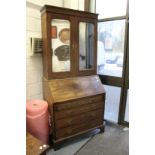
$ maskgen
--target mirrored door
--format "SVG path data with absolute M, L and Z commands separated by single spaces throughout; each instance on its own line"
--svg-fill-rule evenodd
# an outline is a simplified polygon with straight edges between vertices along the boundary
M 73 76 L 74 68 L 73 70 L 74 65 L 73 60 L 74 62 L 73 49 L 73 34 L 74 34 L 73 30 L 74 22 L 74 18 L 66 15 L 64 16 L 60 14 L 52 14 L 50 16 L 48 28 L 48 35 L 49 39 L 48 46 L 50 48 L 48 54 L 48 58 L 49 62 L 48 64 L 49 68 L 48 72 L 51 73 L 48 75 L 52 78 L 63 78 Z
M 79 24 L 79 70 L 90 70 L 94 68 L 94 58 L 93 60 L 94 56 L 94 24 L 91 23 L 81 22 Z
M 84 19 L 80 19 L 78 23 L 78 51 L 77 49 L 78 55 L 78 62 L 77 66 L 78 74 L 81 75 L 91 75 L 96 73 L 96 39 L 96 29 L 97 27 L 95 23 L 90 20 Z
M 66 72 L 71 70 L 71 66 L 70 65 L 71 60 L 70 51 L 71 53 L 70 46 L 70 22 L 69 20 L 59 19 L 52 19 L 51 22 L 51 43 L 52 61 L 52 72 Z

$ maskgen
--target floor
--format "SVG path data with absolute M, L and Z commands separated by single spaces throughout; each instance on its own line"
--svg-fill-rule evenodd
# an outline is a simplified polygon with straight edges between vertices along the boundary
M 106 124 L 106 128 L 105 133 L 102 134 L 98 134 L 100 130 L 98 129 L 92 132 L 85 134 L 84 135 L 74 139 L 73 137 L 73 139 L 68 141 L 64 144 L 62 146 L 59 150 L 55 151 L 52 149 L 47 152 L 47 155 L 74 155 L 74 154 L 79 152 L 79 150 L 86 149 L 86 150 L 83 151 L 87 151 L 87 146 L 94 138 L 93 136 L 96 135 L 95 137 L 98 136 L 104 136 L 102 135 L 107 134 L 111 135 L 111 131 L 114 131 L 115 129 L 116 127 L 112 125 Z M 111 142 L 113 143 L 109 143 L 110 146 L 106 146 L 109 148 L 113 148 L 114 147 L 115 149 L 115 143 Z M 127 143 L 126 145 L 128 145 L 128 140 L 128 139 L 124 141 L 122 138 L 122 142 L 123 142 Z M 128 130 L 128 128 L 124 128 L 123 130 Z M 113 149 L 108 150 L 110 151 Z M 106 130 L 109 129 L 111 130 Z M 101 154 L 96 154 L 99 155 Z M 112 132 L 114 133 L 116 132 Z M 109 153 L 108 155 L 110 155 Z M 112 153 L 111 155 L 113 155 Z M 90 155 L 90 152 L 89 153 Z
M 106 125 L 105 132 L 102 134 L 98 134 L 94 136 L 91 140 L 78 151 L 75 155 L 129 155 L 129 132 L 128 128 L 126 128 L 118 126 L 114 126 Z
M 47 155 L 73 155 L 83 146 L 96 134 L 98 134 L 100 130 L 98 129 L 96 129 L 96 130 L 89 133 L 83 134 L 82 136 L 75 138 L 72 139 L 67 141 L 62 146 L 59 150 L 55 151 L 52 149 L 47 152 Z
M 47 155 L 73 155 L 77 150 L 78 152 L 79 148 L 80 148 L 90 139 L 88 138 L 81 138 L 83 139 L 75 140 L 76 141 L 71 141 L 67 143 L 63 146 L 59 150 L 55 151 L 52 149 L 47 152 Z

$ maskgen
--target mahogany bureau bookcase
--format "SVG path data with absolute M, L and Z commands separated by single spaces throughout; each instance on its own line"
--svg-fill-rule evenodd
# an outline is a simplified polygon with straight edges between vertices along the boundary
M 105 91 L 101 82 L 96 72 L 97 64 L 97 14 L 81 11 L 45 5 L 41 10 L 42 37 L 43 39 L 43 93 L 44 99 L 49 103 L 49 109 L 52 121 L 51 125 L 52 133 L 52 140 L 54 149 L 58 148 L 60 143 L 64 142 L 67 139 L 87 132 L 95 129 L 99 128 L 104 132 L 103 118 L 104 120 Z

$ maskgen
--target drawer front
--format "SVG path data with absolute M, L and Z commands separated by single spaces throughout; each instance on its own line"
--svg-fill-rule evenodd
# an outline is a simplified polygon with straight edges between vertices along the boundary
M 72 116 L 77 116 L 75 115 L 83 114 L 90 111 L 98 109 L 103 109 L 103 103 L 104 105 L 103 100 L 102 102 L 98 102 L 93 104 L 90 104 L 78 107 L 73 109 L 65 110 L 57 112 L 55 112 L 55 118 L 56 120 Z
M 76 108 L 76 107 L 88 104 L 94 103 L 95 102 L 104 101 L 103 95 L 99 95 L 97 96 L 90 97 L 88 98 L 84 98 L 74 101 L 66 102 L 61 104 L 57 104 L 53 107 L 56 108 L 53 110 L 58 111 L 59 111 L 71 108 Z
M 99 126 L 103 124 L 103 120 L 101 118 L 97 118 L 99 119 L 96 119 L 92 121 L 78 125 L 77 125 L 70 127 L 65 128 L 57 131 L 56 134 L 56 139 L 65 138 L 65 137 L 73 135 L 78 133 L 83 132 L 86 130 Z
M 77 124 L 86 123 L 90 121 L 94 120 L 98 118 L 102 118 L 103 116 L 103 109 L 98 109 L 100 110 L 91 111 L 87 113 L 76 116 L 71 117 L 62 119 L 56 121 L 55 126 L 57 130 L 70 126 L 77 125 Z

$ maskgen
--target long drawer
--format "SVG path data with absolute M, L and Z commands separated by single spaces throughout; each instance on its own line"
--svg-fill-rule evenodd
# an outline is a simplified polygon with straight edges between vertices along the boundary
M 82 123 L 79 125 L 77 125 L 69 127 L 56 131 L 56 139 L 64 138 L 68 136 L 69 136 L 79 133 L 92 128 L 99 126 L 103 124 L 103 122 L 102 118 L 98 118 L 96 119 L 86 123 Z
M 93 102 L 105 101 L 103 99 L 103 95 L 96 95 L 98 96 L 94 96 L 87 98 L 85 98 L 74 101 L 70 101 L 65 103 L 57 104 L 54 106 L 54 110 L 57 111 L 59 111 L 72 108 L 76 108 L 76 107 L 88 104 L 95 103 Z
M 82 114 L 80 115 L 67 118 L 61 119 L 56 121 L 55 126 L 57 130 L 70 126 L 79 124 L 84 123 L 86 123 L 97 118 L 102 118 L 103 116 L 103 109 L 96 109 L 98 110 L 91 111 L 87 113 Z
M 99 109 L 103 109 L 103 103 L 104 105 L 103 100 L 102 102 L 98 102 L 91 104 L 78 107 L 73 109 L 65 110 L 57 112 L 56 110 L 55 114 L 55 118 L 56 120 L 64 118 L 71 116 L 75 116 L 81 114 L 94 110 Z

